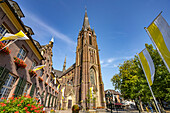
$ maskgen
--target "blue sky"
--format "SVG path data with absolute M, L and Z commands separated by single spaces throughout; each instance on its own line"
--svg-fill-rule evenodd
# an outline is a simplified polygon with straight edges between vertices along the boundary
M 132 58 L 137 53 L 141 51 L 145 47 L 145 43 L 151 44 L 152 43 L 143 27 L 147 27 L 160 12 L 163 11 L 162 15 L 166 19 L 169 24 L 170 22 L 170 0 L 47 0 L 15 0 L 19 5 L 26 17 L 22 19 L 25 25 L 30 26 L 33 30 L 36 35 L 32 36 L 35 40 L 39 41 L 41 45 L 46 45 L 51 39 L 54 35 L 53 59 L 53 66 L 55 69 L 62 70 L 63 65 L 65 56 L 67 56 L 67 62 L 66 66 L 67 68 L 72 65 L 75 61 L 76 53 L 75 55 L 76 48 L 76 44 L 79 31 L 82 27 L 85 10 L 85 5 L 87 8 L 87 13 L 89 18 L 90 26 L 94 28 L 97 36 L 97 40 L 100 51 L 99 53 L 102 69 L 102 75 L 105 89 L 114 89 L 114 88 L 110 80 L 114 74 L 118 73 L 118 65 L 122 63 L 125 60 Z

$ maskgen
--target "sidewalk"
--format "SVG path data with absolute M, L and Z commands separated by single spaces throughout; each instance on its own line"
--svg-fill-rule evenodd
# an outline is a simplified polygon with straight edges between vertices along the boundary
M 99 109 L 95 112 L 89 112 L 92 113 L 111 113 L 111 111 L 109 110 L 103 109 Z M 135 110 L 133 111 L 117 111 L 119 112 L 115 111 L 112 111 L 112 113 L 139 113 L 139 111 Z M 56 110 L 56 112 L 54 113 L 72 113 L 72 110 L 70 109 L 68 110 Z M 85 111 L 81 111 L 78 113 L 90 113 L 86 111 Z M 145 112 L 141 112 L 143 113 L 147 113 L 146 110 Z M 51 112 L 46 112 L 49 113 Z M 150 111 L 149 113 L 151 113 Z M 156 113 L 155 111 L 154 113 Z

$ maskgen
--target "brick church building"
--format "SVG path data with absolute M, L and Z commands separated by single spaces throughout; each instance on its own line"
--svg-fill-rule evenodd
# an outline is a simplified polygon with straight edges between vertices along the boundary
M 105 103 L 104 86 L 102 79 L 101 70 L 101 66 L 100 64 L 97 40 L 97 37 L 93 28 L 92 30 L 89 23 L 88 15 L 87 17 L 87 11 L 85 11 L 85 13 L 83 25 L 81 30 L 78 35 L 77 41 L 76 56 L 76 62 L 71 66 L 67 69 L 65 69 L 66 67 L 66 57 L 65 59 L 62 71 L 56 70 L 55 71 L 57 75 L 60 86 L 61 84 L 60 91 L 58 97 L 58 109 L 67 109 L 71 108 L 72 105 L 77 104 L 81 105 L 84 108 L 90 108 L 105 107 Z

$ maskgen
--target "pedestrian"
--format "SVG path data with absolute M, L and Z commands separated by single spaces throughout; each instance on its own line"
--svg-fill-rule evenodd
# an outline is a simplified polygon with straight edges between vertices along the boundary
M 151 113 L 153 113 L 153 110 L 150 104 L 149 103 L 149 108 L 151 111 Z
M 146 108 L 147 113 L 149 113 L 149 110 L 147 105 Z

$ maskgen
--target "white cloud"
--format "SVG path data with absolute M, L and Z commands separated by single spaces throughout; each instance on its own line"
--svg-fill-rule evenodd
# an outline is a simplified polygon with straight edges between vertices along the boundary
M 102 60 L 101 59 L 100 64 L 103 64 L 105 62 Z
M 115 58 L 110 58 L 106 61 L 109 63 L 111 63 L 117 59 Z
M 75 44 L 77 43 L 72 40 L 67 36 L 56 29 L 48 25 L 39 18 L 30 12 L 29 13 L 26 9 L 24 12 L 26 12 L 27 16 L 27 20 L 28 18 L 30 22 L 31 21 L 30 23 L 36 27 L 36 31 L 39 33 L 34 33 L 38 36 L 39 35 L 43 36 L 47 34 L 50 34 L 56 38 L 60 39 L 67 43 L 73 45 L 77 45 Z
M 108 62 L 107 64 L 103 64 L 102 67 L 108 67 L 109 66 Z
M 118 65 L 114 64 L 113 65 L 114 68 L 118 67 Z
M 110 67 L 113 68 L 117 68 L 119 64 L 123 62 L 123 60 L 127 60 L 132 58 L 135 56 L 125 56 L 121 57 L 117 57 L 109 58 L 105 60 L 101 60 L 101 63 L 102 67 L 108 67 L 106 68 Z

